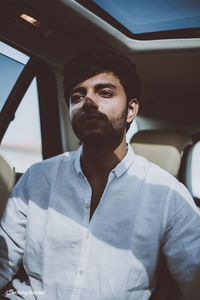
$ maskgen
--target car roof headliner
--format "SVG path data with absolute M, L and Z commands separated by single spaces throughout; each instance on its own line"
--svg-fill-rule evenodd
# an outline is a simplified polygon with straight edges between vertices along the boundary
M 10 42 L 29 54 L 32 54 L 45 60 L 56 67 L 62 68 L 64 63 L 73 55 L 80 50 L 102 46 L 117 49 L 126 55 L 136 63 L 143 83 L 143 92 L 140 113 L 144 116 L 163 119 L 195 125 L 200 123 L 199 116 L 199 105 L 200 93 L 199 89 L 200 61 L 200 38 L 190 39 L 177 39 L 141 41 L 135 40 L 126 36 L 73 0 L 25 0 L 1 0 L 0 5 L 0 35 L 3 41 Z M 38 19 L 53 30 L 53 34 L 46 38 L 40 33 L 16 22 L 16 16 L 22 13 L 26 13 Z

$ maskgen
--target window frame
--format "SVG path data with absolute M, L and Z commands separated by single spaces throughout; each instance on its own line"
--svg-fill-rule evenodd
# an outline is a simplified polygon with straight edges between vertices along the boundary
M 34 77 L 36 77 L 37 82 L 38 96 L 39 114 L 41 131 L 42 151 L 42 156 L 44 160 L 55 155 L 57 155 L 63 152 L 60 123 L 56 81 L 52 67 L 49 64 L 22 51 L 22 52 L 30 56 L 30 58 L 28 62 L 25 66 L 14 85 L 0 113 L 0 144 L 11 121 L 13 121 L 15 117 L 15 113 Z M 18 49 L 14 46 L 14 48 L 20 51 L 22 50 Z M 3 41 L 5 43 L 9 45 L 7 42 Z M 12 47 L 14 45 L 10 45 Z
M 14 120 L 15 114 L 16 111 L 25 93 L 32 81 L 35 75 L 34 64 L 31 58 L 25 66 L 15 83 L 4 105 L 0 114 L 0 143 L 11 121 Z
M 55 76 L 53 71 L 50 65 L 44 62 L 40 62 L 38 66 L 36 76 L 37 80 L 38 92 L 39 106 L 41 127 L 42 147 L 43 160 L 59 154 L 63 153 L 62 139 L 61 132 L 60 119 L 58 99 L 57 90 L 57 86 Z

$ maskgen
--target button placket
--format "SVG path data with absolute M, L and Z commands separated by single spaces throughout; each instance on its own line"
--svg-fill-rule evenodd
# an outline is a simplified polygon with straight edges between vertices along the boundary
M 85 208 L 88 209 L 90 208 L 90 203 L 87 202 L 85 205 Z
M 84 234 L 83 238 L 82 245 L 81 253 L 79 266 L 77 272 L 78 272 L 77 275 L 76 282 L 73 290 L 72 299 L 79 299 L 83 285 L 85 276 L 85 274 L 87 267 L 89 252 L 89 232 L 87 229 L 84 229 Z M 88 239 L 86 239 L 86 235 L 88 238 Z
M 83 209 L 83 234 L 82 245 L 81 249 L 80 260 L 77 272 L 77 276 L 74 287 L 72 297 L 71 299 L 75 299 L 79 300 L 84 281 L 86 269 L 87 269 L 87 265 L 89 252 L 89 233 L 88 229 L 90 214 L 90 207 L 91 197 L 92 193 L 91 188 L 87 180 L 83 174 L 82 173 L 82 177 L 84 181 L 87 186 L 87 190 L 84 198 Z
M 76 300 L 74 299 L 78 300 L 80 296 L 80 289 L 76 288 L 74 288 L 73 293 L 71 299 L 72 300 Z
M 90 220 L 90 209 L 91 203 L 92 191 L 90 186 L 89 185 L 88 183 L 89 189 L 89 190 L 86 196 L 84 203 L 84 225 L 88 227 Z

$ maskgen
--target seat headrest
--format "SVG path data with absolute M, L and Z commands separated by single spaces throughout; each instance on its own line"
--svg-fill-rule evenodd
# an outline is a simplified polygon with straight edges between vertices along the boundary
M 2 215 L 2 214 L 8 199 L 10 193 L 14 185 L 15 181 L 15 173 L 3 158 L 0 154 L 0 196 L 1 194 L 0 201 L 0 220 Z
M 177 176 L 180 167 L 182 151 L 183 151 L 185 147 L 192 144 L 192 139 L 184 134 L 164 131 L 160 130 L 144 130 L 140 131 L 134 135 L 130 143 L 135 153 L 139 155 L 143 156 L 149 160 L 149 161 L 154 163 L 158 165 L 172 174 L 173 176 Z
M 182 169 L 181 167 L 182 177 L 183 183 L 184 183 L 190 192 L 193 197 L 194 198 L 199 199 L 199 205 L 200 203 L 200 154 L 199 156 L 200 150 L 200 141 L 198 142 L 188 149 L 184 155 L 183 160 Z

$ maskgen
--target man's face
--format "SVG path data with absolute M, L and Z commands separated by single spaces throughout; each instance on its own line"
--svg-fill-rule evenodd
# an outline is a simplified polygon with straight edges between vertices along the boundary
M 113 138 L 119 136 L 123 137 L 126 131 L 127 116 L 127 112 L 129 109 L 127 106 L 127 99 L 125 91 L 118 78 L 113 73 L 109 72 L 110 73 L 101 73 L 90 78 L 76 85 L 71 91 L 70 104 L 70 118 L 74 132 L 82 142 L 90 140 L 99 140 L 109 138 Z

